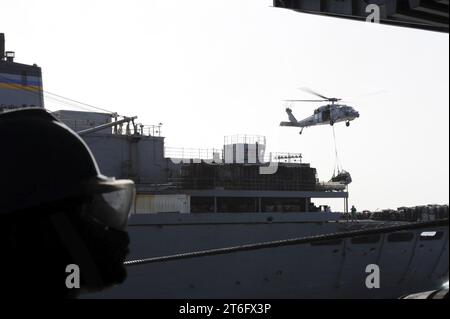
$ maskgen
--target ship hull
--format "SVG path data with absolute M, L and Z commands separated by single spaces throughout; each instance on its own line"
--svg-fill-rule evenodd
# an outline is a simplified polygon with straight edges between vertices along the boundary
M 177 298 L 186 299 L 209 298 L 395 298 L 415 292 L 437 289 L 448 279 L 448 227 L 429 229 L 440 235 L 426 241 L 421 235 L 424 230 L 408 231 L 406 236 L 394 239 L 387 234 L 358 241 L 351 239 L 330 242 L 318 245 L 305 244 L 289 246 L 282 246 L 257 250 L 128 266 L 128 279 L 121 285 L 100 293 L 84 295 L 88 298 Z M 131 244 L 130 260 L 162 256 L 276 240 L 340 232 L 375 226 L 374 222 L 343 222 L 312 219 L 313 214 L 287 214 L 165 214 L 141 216 L 130 219 L 129 229 Z M 369 288 L 365 283 L 370 273 L 366 272 L 367 265 L 377 265 L 380 270 L 380 288 Z

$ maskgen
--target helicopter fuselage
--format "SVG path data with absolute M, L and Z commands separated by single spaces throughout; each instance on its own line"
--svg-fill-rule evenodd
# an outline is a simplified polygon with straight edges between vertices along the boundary
M 346 122 L 348 123 L 359 117 L 359 113 L 352 107 L 345 105 L 332 104 L 328 105 L 325 105 L 315 110 L 314 114 L 302 120 L 297 121 L 293 115 L 291 110 L 287 108 L 286 112 L 288 113 L 290 122 L 283 122 L 279 125 L 284 126 L 300 127 L 302 128 L 319 125 L 326 125 L 324 124 L 333 125 L 339 122 Z
M 328 124 L 333 125 L 336 123 L 345 121 L 347 126 L 349 126 L 351 121 L 359 117 L 359 113 L 352 107 L 338 103 L 343 99 L 333 97 L 332 99 L 307 88 L 302 88 L 302 90 L 319 97 L 322 100 L 284 100 L 291 103 L 300 102 L 328 102 L 328 104 L 315 109 L 314 114 L 302 120 L 298 121 L 292 113 L 292 110 L 288 107 L 285 112 L 288 114 L 289 122 L 281 122 L 280 126 L 300 127 L 302 132 L 304 128 L 312 126 Z
M 327 124 L 332 124 L 340 122 L 348 122 L 353 120 L 359 117 L 359 113 L 349 106 L 343 105 L 326 105 L 315 110 L 313 115 L 303 120 L 298 121 L 303 126 L 324 125 Z

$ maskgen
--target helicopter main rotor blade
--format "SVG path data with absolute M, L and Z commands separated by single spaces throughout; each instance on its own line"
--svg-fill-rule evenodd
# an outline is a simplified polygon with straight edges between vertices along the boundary
M 309 93 L 317 96 L 324 99 L 326 101 L 333 102 L 333 103 L 341 101 L 343 99 L 337 98 L 329 98 L 314 91 L 308 88 L 299 88 L 299 89 Z
M 321 98 L 328 101 L 329 100 L 331 99 L 314 91 L 308 88 L 304 87 L 301 88 L 298 88 L 301 90 L 308 93 L 312 94 Z
M 284 100 L 284 102 L 326 102 L 330 100 L 328 100 Z

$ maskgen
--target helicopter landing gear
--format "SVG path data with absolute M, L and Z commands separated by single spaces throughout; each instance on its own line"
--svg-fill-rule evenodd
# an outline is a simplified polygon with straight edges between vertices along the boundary
M 299 133 L 301 135 L 303 131 L 303 127 Z
M 332 125 L 333 127 L 335 123 L 332 119 L 330 122 L 331 127 Z
M 346 123 L 347 128 L 348 127 L 350 126 L 350 122 L 348 120 Z

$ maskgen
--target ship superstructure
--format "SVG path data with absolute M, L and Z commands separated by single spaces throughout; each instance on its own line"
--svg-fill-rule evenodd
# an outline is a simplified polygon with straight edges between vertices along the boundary
M 348 195 L 344 184 L 334 183 L 318 183 L 316 170 L 303 161 L 300 153 L 266 153 L 266 140 L 263 136 L 239 135 L 225 137 L 223 147 L 215 149 L 194 149 L 165 147 L 164 139 L 161 135 L 161 126 L 146 126 L 135 123 L 135 119 L 129 119 L 128 123 L 116 124 L 114 115 L 103 113 L 67 111 L 58 111 L 53 114 L 80 134 L 92 150 L 102 170 L 110 176 L 133 179 L 137 185 L 137 194 L 133 210 L 135 214 L 173 212 L 201 212 L 205 213 L 222 212 L 246 213 L 251 212 L 313 212 L 321 210 L 310 200 L 316 198 L 341 198 L 346 202 Z M 96 127 L 104 129 L 93 130 Z
M 7 110 L 26 107 L 44 107 L 42 76 L 41 68 L 35 64 L 29 65 L 18 63 L 14 61 L 15 57 L 15 53 L 12 51 L 5 51 L 5 37 L 3 33 L 0 33 L 0 94 L 1 98 L 0 103 L 0 112 Z

